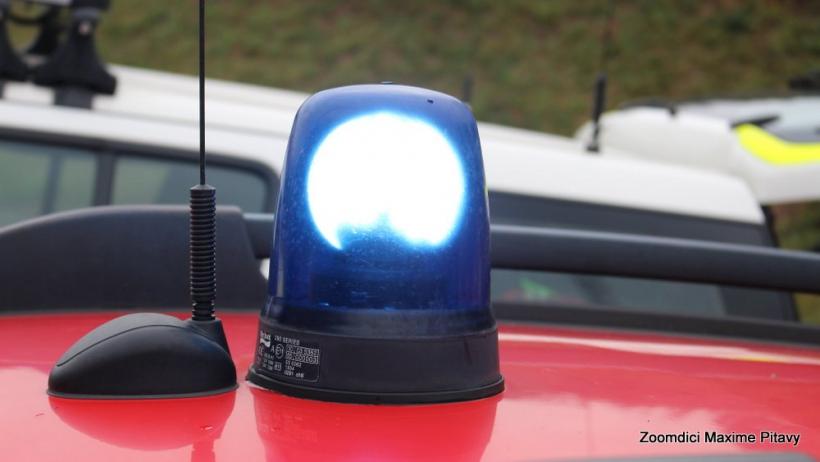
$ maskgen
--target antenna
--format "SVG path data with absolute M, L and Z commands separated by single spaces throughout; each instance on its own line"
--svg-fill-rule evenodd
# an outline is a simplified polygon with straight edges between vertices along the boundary
M 199 0 L 199 159 L 199 183 L 190 189 L 190 289 L 192 301 L 192 320 L 197 321 L 215 321 L 216 269 L 215 253 L 216 231 L 216 189 L 206 183 L 205 120 L 205 29 L 204 0 Z
M 601 40 L 600 72 L 597 76 L 595 81 L 592 117 L 593 129 L 592 135 L 589 143 L 586 148 L 589 153 L 598 153 L 600 149 L 599 139 L 601 130 L 600 118 L 606 107 L 607 71 L 607 66 L 611 52 L 612 34 L 614 19 L 614 0 L 609 0 L 606 13 L 606 23 Z
M 462 83 L 462 101 L 468 105 L 471 105 L 473 96 L 474 88 L 474 77 L 472 73 L 467 73 L 464 77 Z
M 587 146 L 587 151 L 591 153 L 598 153 L 600 150 L 599 138 L 601 129 L 600 118 L 606 106 L 606 94 L 607 74 L 604 72 L 600 72 L 596 78 L 595 84 L 593 110 L 592 114 L 593 132 L 589 143 Z
M 216 189 L 206 183 L 205 127 L 205 68 L 204 63 L 205 27 L 204 0 L 199 0 L 199 94 L 200 182 L 190 189 L 190 222 L 189 227 L 190 289 L 193 316 L 187 321 L 166 314 L 145 313 L 129 314 L 110 321 L 90 332 L 71 347 L 57 362 L 49 376 L 49 394 L 68 398 L 181 397 L 209 395 L 227 392 L 236 389 L 236 370 L 232 360 L 221 321 L 214 314 L 216 283 Z

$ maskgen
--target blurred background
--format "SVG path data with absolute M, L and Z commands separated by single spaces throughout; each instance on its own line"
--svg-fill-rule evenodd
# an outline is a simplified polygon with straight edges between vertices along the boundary
M 208 2 L 208 77 L 310 92 L 351 83 L 390 81 L 428 87 L 469 99 L 478 120 L 571 136 L 582 123 L 590 118 L 595 76 L 603 70 L 608 74 L 607 108 L 613 109 L 628 101 L 656 97 L 671 101 L 703 97 L 784 94 L 789 78 L 820 68 L 820 1 L 714 0 L 505 0 L 393 1 L 373 0 L 331 1 L 224 0 Z M 194 75 L 197 69 L 196 19 L 191 1 L 184 9 L 164 0 L 114 1 L 98 33 L 98 47 L 106 62 Z M 774 207 L 776 231 L 781 247 L 820 250 L 820 203 L 801 203 Z M 12 37 L 18 45 L 30 40 L 34 32 L 12 26 Z M 820 314 L 820 303 L 803 296 L 803 305 L 818 305 L 813 311 Z
M 785 90 L 788 78 L 820 66 L 820 1 L 664 0 L 506 0 L 396 1 L 356 0 L 346 2 L 233 0 L 208 2 L 208 76 L 313 92 L 338 85 L 388 80 L 433 88 L 459 96 L 465 78 L 473 77 L 474 87 L 471 103 L 478 119 L 543 131 L 570 134 L 589 116 L 593 79 L 602 66 L 602 37 L 611 29 L 607 63 L 610 106 L 653 95 L 668 98 L 689 98 L 729 94 L 768 93 Z M 172 8 L 164 0 L 143 0 L 139 2 L 115 1 L 100 30 L 99 45 L 103 56 L 110 62 L 190 74 L 196 73 L 196 24 L 189 8 Z
M 383 0 L 321 1 L 235 0 L 208 2 L 208 76 L 310 92 L 339 85 L 387 80 L 427 87 L 462 97 L 468 85 L 472 107 L 479 120 L 568 135 L 590 117 L 593 81 L 603 67 L 608 72 L 608 107 L 613 108 L 627 101 L 655 96 L 673 100 L 724 95 L 755 95 L 785 92 L 789 78 L 820 67 L 820 2 L 809 0 L 616 0 L 467 0 L 398 2 Z M 189 8 L 171 8 L 165 0 L 143 0 L 139 2 L 115 2 L 98 34 L 101 54 L 110 62 L 188 74 L 196 73 L 196 19 Z M 820 205 L 797 204 L 775 210 L 779 236 L 783 247 L 807 249 L 820 247 Z

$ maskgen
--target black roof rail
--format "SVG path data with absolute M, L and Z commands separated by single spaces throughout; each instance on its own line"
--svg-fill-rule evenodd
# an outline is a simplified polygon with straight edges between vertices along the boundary
M 697 240 L 648 236 L 622 233 L 552 228 L 491 224 L 491 259 L 493 268 L 501 268 L 631 277 L 811 293 L 820 293 L 820 254 L 749 245 L 731 244 Z M 245 214 L 245 221 L 256 258 L 270 257 L 273 216 L 268 214 Z
M 103 309 L 188 309 L 190 305 L 188 274 L 188 237 L 189 215 L 187 206 L 146 205 L 142 206 L 106 206 L 89 208 L 48 215 L 0 228 L 0 312 L 16 310 Z M 217 211 L 217 259 L 220 306 L 259 309 L 265 298 L 266 282 L 260 271 L 259 260 L 254 257 L 243 217 L 239 209 L 234 207 L 219 207 Z
M 187 212 L 184 206 L 145 206 L 96 207 L 49 215 L 0 228 L 0 251 L 4 264 L 0 266 L 0 309 L 162 307 L 187 306 Z M 755 246 L 605 232 L 503 225 L 492 225 L 492 266 L 498 268 L 603 275 L 713 284 L 820 294 L 820 254 Z M 257 307 L 264 301 L 264 282 L 259 272 L 258 260 L 270 257 L 273 216 L 268 214 L 243 214 L 234 207 L 221 207 L 218 212 L 218 246 L 226 251 L 220 253 L 220 297 L 224 306 Z
M 0 312 L 108 309 L 188 309 L 189 299 L 187 280 L 187 239 L 188 217 L 186 206 L 143 205 L 94 207 L 49 215 L 0 228 Z M 792 251 L 754 246 L 604 232 L 498 225 L 492 225 L 492 267 L 621 276 L 820 293 L 820 254 Z M 791 322 L 734 317 L 719 318 L 646 312 L 629 312 L 610 307 L 595 307 L 495 302 L 493 308 L 497 318 L 503 321 L 568 324 L 590 327 L 620 328 L 820 345 L 820 329 Z M 217 236 L 220 304 L 227 309 L 260 309 L 265 302 L 267 283 L 260 273 L 259 259 L 270 257 L 273 214 L 243 214 L 235 207 L 219 207 L 217 213 Z
M 636 235 L 610 232 L 526 227 L 509 225 L 492 225 L 492 262 L 494 267 L 630 277 L 812 293 L 820 293 L 820 254 L 749 245 L 732 244 L 686 239 Z

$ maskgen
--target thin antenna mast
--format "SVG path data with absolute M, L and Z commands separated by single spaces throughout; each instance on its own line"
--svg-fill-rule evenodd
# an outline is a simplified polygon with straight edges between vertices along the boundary
M 472 73 L 467 73 L 464 77 L 462 83 L 462 101 L 468 105 L 471 105 L 473 95 L 474 87 L 474 77 Z
M 190 189 L 190 289 L 192 300 L 192 320 L 197 321 L 213 321 L 215 308 L 216 276 L 215 246 L 216 240 L 216 189 L 206 183 L 205 124 L 205 0 L 199 0 L 199 107 L 200 179 L 199 184 Z
M 607 65 L 611 51 L 614 17 L 614 0 L 609 0 L 606 15 L 606 24 L 602 36 L 600 63 L 599 66 L 600 71 L 595 81 L 593 108 L 592 114 L 593 132 L 589 143 L 586 148 L 589 153 L 598 153 L 600 150 L 600 143 L 599 139 L 601 130 L 600 118 L 606 107 L 607 73 Z
M 199 14 L 198 18 L 199 26 L 199 40 L 198 45 L 199 57 L 198 61 L 199 67 L 198 75 L 199 81 L 199 128 L 200 170 L 200 185 L 206 185 L 206 180 L 205 165 L 206 161 L 205 156 L 205 29 L 204 0 L 199 0 Z

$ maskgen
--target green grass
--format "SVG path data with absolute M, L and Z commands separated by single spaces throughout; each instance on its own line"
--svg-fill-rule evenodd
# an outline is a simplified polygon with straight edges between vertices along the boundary
M 504 0 L 399 1 L 355 0 L 345 2 L 233 0 L 208 2 L 208 75 L 215 77 L 309 91 L 345 84 L 388 80 L 425 86 L 459 95 L 465 75 L 475 76 L 474 112 L 481 120 L 568 134 L 589 116 L 592 84 L 601 62 L 600 38 L 606 24 L 607 0 Z M 820 66 L 820 1 L 784 1 L 616 0 L 613 19 L 613 40 L 608 68 L 610 76 L 610 107 L 631 99 L 652 95 L 680 98 L 785 88 L 786 78 Z M 195 1 L 144 0 L 139 2 L 115 1 L 100 30 L 100 50 L 107 60 L 114 62 L 191 74 L 195 73 L 196 42 Z
M 312 92 L 337 85 L 388 80 L 425 86 L 460 96 L 464 76 L 473 75 L 475 85 L 472 105 L 478 119 L 568 135 L 590 115 L 592 81 L 601 67 L 601 37 L 607 23 L 608 0 L 430 0 L 422 1 L 352 0 L 341 2 L 306 0 L 209 0 L 208 5 L 208 76 Z M 820 2 L 813 0 L 614 0 L 613 35 L 608 64 L 610 109 L 630 99 L 655 96 L 677 99 L 722 94 L 739 94 L 783 90 L 788 77 L 820 67 Z M 99 49 L 107 61 L 189 74 L 196 73 L 196 2 L 157 0 L 128 1 L 115 0 L 99 31 Z M 807 248 L 820 243 L 820 207 L 815 205 L 781 221 L 778 230 L 785 247 Z M 809 304 L 809 316 L 820 322 L 820 301 Z M 13 31 L 18 42 L 26 37 L 19 31 Z

